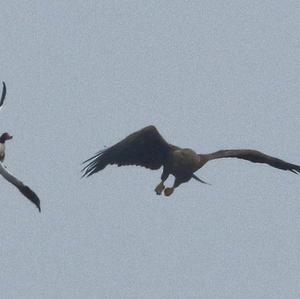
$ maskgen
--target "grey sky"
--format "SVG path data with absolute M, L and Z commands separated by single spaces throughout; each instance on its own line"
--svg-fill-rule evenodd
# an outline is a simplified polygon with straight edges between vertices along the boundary
M 154 190 L 161 173 L 139 168 L 121 168 L 111 167 L 88 179 L 80 180 L 81 162 L 103 147 L 111 145 L 135 130 L 154 123 L 169 142 L 201 152 L 208 152 L 223 148 L 255 148 L 299 165 L 300 89 L 300 3 L 295 1 L 8 1 L 1 5 L 0 20 L 0 80 L 6 80 L 8 91 L 5 106 L 0 115 L 1 131 L 9 131 L 15 137 L 7 146 L 6 164 L 11 171 L 35 190 L 41 199 L 42 215 L 9 184 L 0 177 L 1 201 L 0 293 L 3 298 L 262 298 L 300 298 L 300 200 L 300 179 L 295 175 L 269 167 L 229 159 L 211 162 L 197 174 L 213 185 L 206 186 L 193 181 L 179 187 L 170 199 L 155 196 Z

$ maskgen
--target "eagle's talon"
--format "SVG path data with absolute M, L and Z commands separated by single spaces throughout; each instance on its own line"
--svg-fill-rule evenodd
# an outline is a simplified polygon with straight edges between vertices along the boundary
M 174 188 L 165 188 L 164 193 L 165 196 L 169 196 L 174 192 Z
M 163 183 L 162 181 L 160 184 L 159 183 L 155 189 L 155 191 L 157 195 L 161 195 L 163 190 L 165 189 L 165 187 Z

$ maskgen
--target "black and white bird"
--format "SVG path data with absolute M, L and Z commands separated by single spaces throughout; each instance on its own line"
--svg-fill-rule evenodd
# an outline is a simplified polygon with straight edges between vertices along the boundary
M 13 138 L 12 137 L 9 133 L 5 133 L 0 136 L 0 174 L 8 181 L 16 187 L 18 188 L 21 193 L 29 199 L 32 203 L 36 205 L 36 206 L 39 210 L 41 212 L 40 200 L 34 191 L 33 191 L 21 181 L 19 180 L 14 176 L 10 173 L 8 172 L 7 168 L 3 164 L 4 159 L 5 155 L 5 141 Z
M 35 204 L 39 211 L 41 212 L 40 203 L 40 201 L 37 195 L 26 185 L 25 184 L 10 173 L 8 172 L 7 168 L 3 164 L 3 163 L 5 156 L 5 142 L 8 140 L 12 139 L 11 135 L 7 133 L 5 133 L 0 136 L 0 174 L 8 181 L 12 184 L 19 189 L 20 192 L 34 204 Z
M 26 185 L 25 184 L 10 173 L 8 172 L 7 168 L 3 164 L 3 163 L 5 156 L 5 142 L 8 140 L 12 139 L 12 137 L 8 132 L 4 133 L 0 136 L 0 174 L 8 181 L 12 184 L 19 189 L 20 192 L 34 204 L 35 204 L 39 211 L 40 212 L 41 212 L 40 203 L 40 201 L 38 197 L 34 191 L 33 191 Z M 0 101 L 0 111 L 3 106 L 4 101 L 6 94 L 6 86 L 4 81 L 3 84 L 3 89 Z

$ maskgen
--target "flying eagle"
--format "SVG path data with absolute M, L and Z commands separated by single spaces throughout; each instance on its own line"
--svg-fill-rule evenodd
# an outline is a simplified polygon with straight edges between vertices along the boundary
M 160 134 L 155 126 L 148 126 L 138 131 L 133 133 L 114 145 L 97 153 L 92 157 L 82 163 L 88 163 L 82 170 L 84 176 L 88 177 L 99 171 L 104 169 L 108 164 L 115 164 L 119 166 L 130 165 L 142 166 L 154 170 L 158 169 L 163 166 L 163 171 L 161 177 L 161 181 L 154 190 L 159 195 L 164 191 L 165 196 L 170 196 L 179 185 L 193 178 L 205 184 L 206 182 L 198 178 L 194 173 L 202 167 L 209 161 L 222 158 L 237 158 L 247 160 L 256 163 L 265 163 L 273 167 L 284 170 L 288 170 L 294 173 L 300 173 L 300 166 L 293 164 L 284 161 L 255 150 L 243 149 L 220 150 L 209 154 L 198 154 L 192 150 L 187 148 L 183 149 L 168 143 Z M 170 188 L 166 188 L 164 183 L 171 173 L 175 178 L 174 185 Z

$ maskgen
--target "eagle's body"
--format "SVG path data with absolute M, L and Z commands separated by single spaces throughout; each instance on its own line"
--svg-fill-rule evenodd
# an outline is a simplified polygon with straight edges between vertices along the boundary
M 163 167 L 163 172 L 161 176 L 161 182 L 155 189 L 156 193 L 161 194 L 163 190 L 166 196 L 171 195 L 176 187 L 183 183 L 188 181 L 193 178 L 203 183 L 207 183 L 197 177 L 194 173 L 211 160 L 222 158 L 238 158 L 250 161 L 256 163 L 265 163 L 277 168 L 290 171 L 296 173 L 300 173 L 300 166 L 286 162 L 282 160 L 264 154 L 258 151 L 245 149 L 231 150 L 223 150 L 208 154 L 198 154 L 190 149 L 182 149 L 166 142 L 154 126 L 148 126 L 128 136 L 124 139 L 111 147 L 99 152 L 94 156 L 83 163 L 89 162 L 84 168 L 83 176 L 89 176 L 103 169 L 110 164 L 117 164 L 118 166 L 131 165 L 136 165 L 145 167 L 154 170 Z M 164 183 L 170 174 L 174 175 L 175 181 L 172 188 L 165 188 Z
M 170 173 L 171 174 L 178 178 L 187 179 L 187 178 L 191 178 L 194 172 L 198 170 L 200 165 L 200 158 L 193 150 L 189 149 L 176 149 L 176 150 L 170 152 L 170 157 L 166 165 Z

